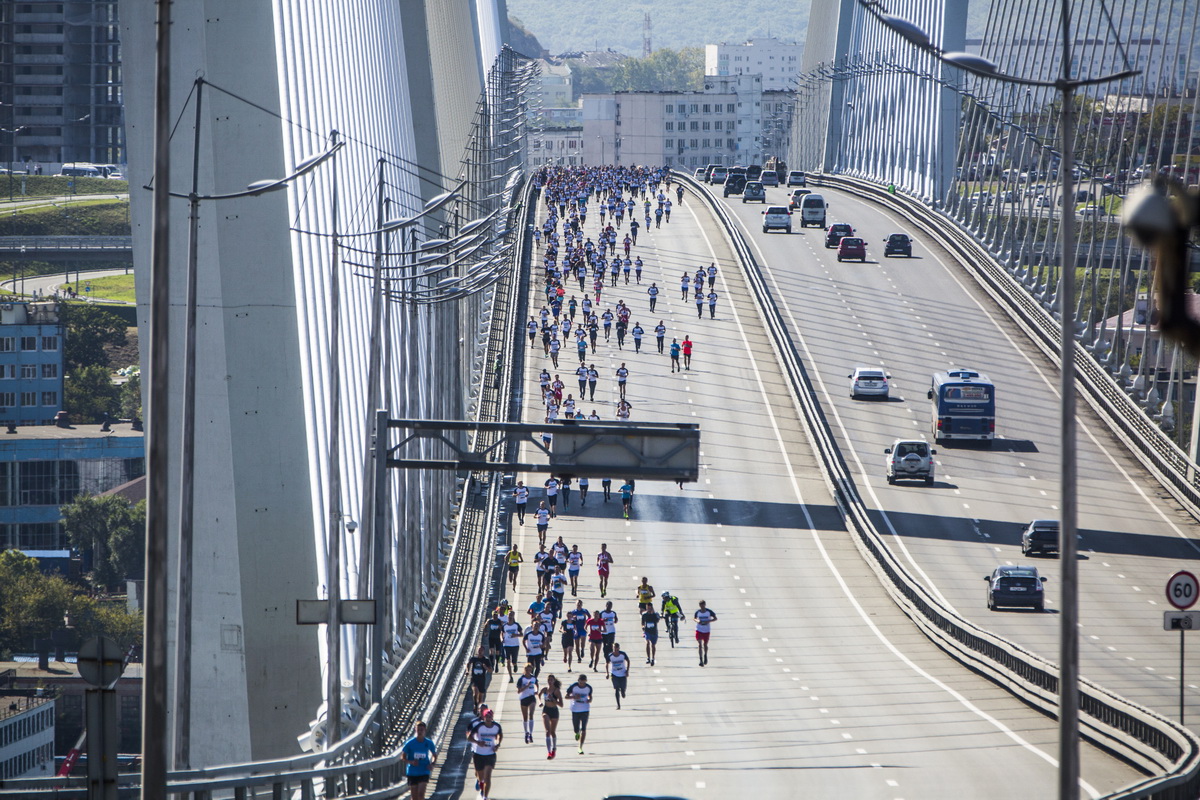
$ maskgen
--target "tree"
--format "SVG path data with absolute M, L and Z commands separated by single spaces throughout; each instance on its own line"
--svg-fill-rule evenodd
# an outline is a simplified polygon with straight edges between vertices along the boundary
M 106 415 L 117 416 L 121 409 L 121 388 L 114 384 L 110 373 L 107 367 L 98 365 L 77 366 L 65 375 L 63 407 L 75 422 L 98 422 Z
M 127 578 L 141 578 L 144 571 L 144 529 L 145 509 L 144 502 L 132 507 L 126 498 L 115 495 L 97 495 L 83 494 L 61 509 L 63 529 L 74 549 L 92 552 L 92 581 L 96 586 L 109 587 Z
M 700 91 L 703 87 L 704 53 L 700 48 L 691 47 L 678 50 L 660 49 L 643 58 L 631 58 L 623 60 L 613 68 L 612 91 Z
M 14 651 L 32 651 L 40 639 L 48 638 L 52 632 L 63 627 L 64 615 L 70 610 L 75 593 L 70 584 L 60 577 L 43 575 L 38 568 L 37 561 L 16 550 L 8 550 L 0 553 L 0 656 L 10 655 Z
M 104 346 L 118 346 L 126 344 L 126 324 L 122 318 L 102 308 L 87 304 L 68 303 L 63 305 L 62 317 L 67 330 L 64 348 L 64 364 L 68 373 L 79 367 L 99 365 L 109 367 L 109 359 Z
M 119 409 L 120 417 L 124 419 L 142 418 L 142 400 L 140 380 L 140 374 L 134 374 L 129 376 L 126 382 L 119 389 Z

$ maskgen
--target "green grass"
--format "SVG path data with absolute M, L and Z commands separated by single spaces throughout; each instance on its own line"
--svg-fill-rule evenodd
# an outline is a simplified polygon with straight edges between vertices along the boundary
M 41 205 L 31 208 L 20 208 L 0 209 L 0 236 L 53 236 L 76 235 L 99 236 L 128 236 L 131 232 L 128 216 L 128 205 L 127 201 L 101 198 L 94 198 L 56 205 Z
M 0 197 L 6 199 L 11 195 L 14 200 L 73 195 L 120 194 L 129 192 L 128 181 L 111 180 L 103 178 L 40 176 L 4 175 L 0 173 Z M 25 191 L 21 193 L 23 183 Z
M 80 298 L 91 297 L 135 303 L 134 274 L 129 274 L 82 281 L 77 284 L 73 281 L 70 286 L 77 289 Z M 85 287 L 91 285 L 91 293 L 86 292 Z M 64 283 L 58 287 L 63 288 L 69 285 Z

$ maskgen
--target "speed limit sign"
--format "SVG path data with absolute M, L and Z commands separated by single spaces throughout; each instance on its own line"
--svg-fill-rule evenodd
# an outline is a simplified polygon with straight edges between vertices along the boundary
M 1167 600 L 1175 607 L 1182 610 L 1187 609 L 1196 603 L 1200 589 L 1200 584 L 1192 573 L 1185 571 L 1180 571 L 1171 576 L 1166 587 Z

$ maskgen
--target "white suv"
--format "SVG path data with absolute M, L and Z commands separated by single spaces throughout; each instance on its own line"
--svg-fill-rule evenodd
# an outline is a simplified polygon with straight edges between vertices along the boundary
M 888 484 L 893 484 L 898 480 L 923 480 L 926 485 L 933 485 L 935 466 L 933 457 L 936 453 L 925 440 L 910 440 L 896 439 L 892 446 L 885 449 L 886 459 L 886 476 Z
M 790 234 L 792 229 L 791 222 L 792 212 L 785 206 L 771 206 L 763 211 L 764 218 L 762 231 L 765 233 L 772 229 L 781 229 Z

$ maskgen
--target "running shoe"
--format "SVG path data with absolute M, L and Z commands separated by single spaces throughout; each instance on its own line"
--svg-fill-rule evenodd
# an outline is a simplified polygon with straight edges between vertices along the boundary
M 582 746 L 581 745 L 578 751 L 578 752 L 580 755 L 584 754 L 584 751 Z
M 556 749 L 550 751 L 549 758 L 552 759 L 556 757 Z

